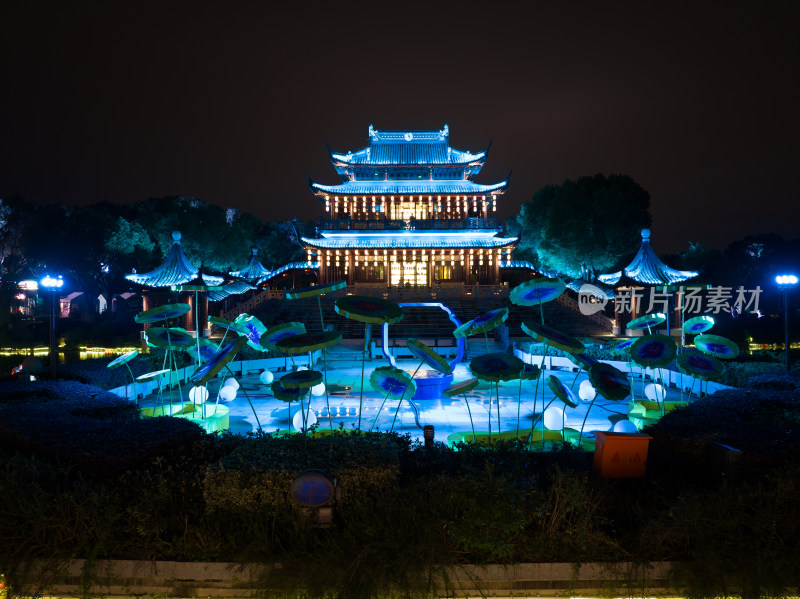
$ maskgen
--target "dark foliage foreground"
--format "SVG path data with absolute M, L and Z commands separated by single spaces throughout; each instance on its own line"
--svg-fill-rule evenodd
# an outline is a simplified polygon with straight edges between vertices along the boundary
M 129 403 L 81 383 L 2 386 L 0 399 L 0 513 L 15 516 L 0 518 L 0 564 L 11 582 L 24 579 L 24 567 L 35 558 L 51 560 L 54 571 L 61 560 L 79 558 L 163 559 L 281 563 L 283 567 L 263 583 L 271 590 L 314 597 L 333 596 L 371 597 L 392 591 L 425 597 L 432 589 L 432 577 L 457 564 L 556 561 L 676 560 L 682 563 L 675 585 L 690 596 L 740 595 L 750 597 L 784 595 L 797 586 L 800 557 L 800 483 L 797 396 L 790 380 L 768 379 L 755 382 L 752 390 L 721 393 L 671 413 L 648 431 L 653 437 L 648 475 L 644 480 L 607 480 L 591 476 L 591 456 L 566 448 L 554 453 L 532 453 L 514 441 L 493 447 L 425 448 L 400 435 L 370 434 L 280 438 L 265 436 L 207 436 L 190 422 L 169 418 L 140 419 Z M 337 479 L 343 490 L 332 529 L 316 529 L 286 501 L 287 485 L 295 475 L 313 467 Z M 738 482 L 721 486 L 709 466 L 708 449 L 716 440 L 744 450 Z

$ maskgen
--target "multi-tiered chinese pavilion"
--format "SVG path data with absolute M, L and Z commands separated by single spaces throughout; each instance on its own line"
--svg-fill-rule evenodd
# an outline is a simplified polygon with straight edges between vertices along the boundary
M 319 226 L 320 239 L 302 238 L 310 262 L 319 262 L 319 283 L 343 280 L 355 285 L 432 287 L 441 285 L 500 284 L 500 261 L 506 261 L 518 238 L 499 237 L 496 216 L 497 203 L 507 187 L 508 179 L 488 186 L 472 181 L 483 167 L 488 151 L 473 153 L 458 150 L 449 146 L 449 129 L 446 124 L 441 131 L 407 132 L 382 132 L 369 127 L 369 145 L 361 150 L 344 154 L 331 152 L 329 156 L 343 183 L 336 185 L 323 185 L 309 180 L 312 190 L 324 205 L 325 215 Z

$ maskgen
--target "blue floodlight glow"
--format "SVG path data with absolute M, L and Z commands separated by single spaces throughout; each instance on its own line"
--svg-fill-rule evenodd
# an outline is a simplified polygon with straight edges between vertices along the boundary
M 40 286 L 51 290 L 60 289 L 63 285 L 63 280 L 61 276 L 56 277 L 52 277 L 49 275 L 47 275 L 38 282 Z
M 791 275 L 779 275 L 775 277 L 776 284 L 783 286 L 791 285 L 795 285 L 799 282 L 797 276 L 789 274 Z

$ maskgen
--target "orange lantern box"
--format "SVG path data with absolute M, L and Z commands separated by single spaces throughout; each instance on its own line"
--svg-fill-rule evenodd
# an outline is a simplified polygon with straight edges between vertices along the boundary
M 597 431 L 593 467 L 594 473 L 607 478 L 636 478 L 645 476 L 649 442 L 653 437 L 640 433 L 622 433 Z

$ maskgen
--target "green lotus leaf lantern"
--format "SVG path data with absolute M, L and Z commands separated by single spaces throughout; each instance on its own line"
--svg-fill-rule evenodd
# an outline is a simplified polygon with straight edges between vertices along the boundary
M 195 339 L 182 328 L 150 327 L 145 332 L 146 342 L 152 346 L 167 349 L 185 349 L 195 344 Z
M 485 333 L 492 330 L 504 322 L 508 319 L 509 309 L 505 307 L 482 314 L 458 327 L 453 331 L 453 335 L 457 338 L 467 337 L 478 334 Z
M 425 344 L 417 339 L 411 338 L 407 340 L 407 347 L 414 356 L 429 366 L 442 373 L 448 375 L 453 372 L 448 361 Z
M 369 380 L 372 387 L 386 397 L 397 400 L 401 399 L 406 395 L 411 398 L 416 392 L 416 383 L 405 371 L 391 366 L 382 366 L 374 370 L 370 375 Z
M 706 315 L 702 315 L 686 320 L 683 326 L 683 333 L 696 335 L 704 333 L 709 330 L 714 326 L 715 322 L 713 317 Z
M 336 313 L 349 319 L 368 324 L 392 324 L 400 321 L 403 316 L 403 310 L 395 303 L 387 300 L 365 296 L 346 296 L 336 300 L 334 306 Z
M 518 357 L 505 353 L 488 353 L 475 358 L 470 362 L 469 369 L 474 376 L 481 380 L 493 382 L 507 381 L 517 379 L 524 370 L 525 364 Z
M 566 289 L 565 283 L 559 279 L 555 278 L 538 278 L 527 281 L 515 287 L 510 293 L 509 299 L 514 305 L 529 306 L 538 305 L 552 301 L 559 297 Z
M 160 306 L 143 311 L 137 314 L 134 318 L 135 322 L 141 324 L 148 324 L 163 321 L 185 315 L 192 309 L 188 303 L 177 303 Z
M 322 333 L 307 333 L 286 337 L 282 339 L 275 344 L 277 349 L 286 354 L 292 355 L 301 354 L 326 348 L 337 344 L 341 341 L 342 337 L 341 333 L 334 331 L 329 331 Z
M 612 401 L 620 401 L 625 399 L 630 394 L 631 388 L 630 383 L 626 375 L 618 369 L 606 363 L 600 362 L 590 368 L 588 373 L 589 379 L 593 387 L 605 398 Z
M 541 375 L 542 371 L 538 366 L 531 364 L 525 364 L 523 370 L 520 374 L 520 378 L 523 380 L 537 380 Z
M 271 390 L 275 398 L 285 402 L 291 403 L 296 401 L 300 401 L 307 393 L 307 389 L 303 388 L 287 388 L 282 383 L 283 379 L 274 381 L 271 385 Z
M 290 373 L 282 377 L 279 381 L 284 389 L 307 389 L 323 382 L 323 376 L 320 372 L 312 370 L 299 370 Z
M 185 348 L 186 353 L 190 355 L 196 362 L 201 363 L 205 362 L 213 357 L 217 349 L 217 345 L 208 339 L 202 338 L 195 344 L 190 347 Z
M 276 344 L 282 340 L 294 336 L 306 333 L 306 329 L 304 324 L 300 322 L 287 322 L 270 328 L 262 336 L 260 342 L 263 347 L 274 350 L 276 349 Z
M 706 354 L 711 355 L 717 358 L 726 360 L 736 358 L 739 354 L 739 348 L 734 342 L 727 338 L 720 336 L 708 334 L 701 334 L 695 338 L 694 345 L 701 351 Z
M 135 357 L 139 355 L 138 350 L 133 350 L 118 357 L 112 361 L 107 365 L 107 369 L 114 369 L 118 367 L 126 364 Z
M 162 370 L 154 371 L 140 375 L 134 380 L 141 382 L 148 382 L 159 379 L 167 375 L 171 371 L 168 369 L 164 369 Z
M 337 291 L 346 288 L 347 282 L 345 281 L 338 281 L 329 283 L 311 286 L 303 288 L 290 290 L 286 292 L 286 299 L 300 299 L 313 297 Z
M 666 321 L 666 315 L 662 313 L 654 313 L 652 314 L 647 314 L 631 321 L 627 325 L 627 329 L 632 330 L 637 330 L 650 329 L 653 327 L 658 326 Z
M 458 395 L 464 394 L 476 388 L 479 384 L 478 378 L 471 378 L 469 379 L 452 384 L 443 391 L 443 395 L 446 397 L 452 397 Z
M 247 337 L 240 337 L 231 341 L 219 349 L 208 361 L 195 371 L 195 372 L 188 380 L 195 386 L 205 385 L 210 380 L 217 375 L 218 372 L 229 363 L 247 342 Z
M 523 331 L 537 341 L 546 343 L 548 345 L 569 353 L 580 353 L 586 348 L 580 340 L 560 332 L 546 325 L 539 324 L 532 321 L 527 321 L 522 323 L 521 327 Z
M 635 342 L 639 338 L 627 338 L 618 343 L 613 349 L 616 350 L 623 350 L 630 349 Z
M 635 341 L 631 347 L 630 353 L 632 361 L 640 366 L 653 368 L 666 366 L 674 360 L 677 352 L 677 347 L 675 341 L 671 337 L 660 334 L 653 334 L 640 337 Z
M 573 393 L 569 388 L 565 386 L 559 378 L 551 374 L 547 379 L 548 386 L 557 398 L 561 400 L 566 405 L 571 408 L 577 407 L 578 402 Z
M 577 366 L 583 370 L 588 370 L 592 366 L 598 363 L 599 361 L 585 353 L 573 353 L 567 352 L 567 356 L 570 361 Z
M 678 356 L 677 361 L 678 368 L 682 373 L 704 381 L 714 381 L 721 377 L 724 370 L 724 366 L 722 362 L 713 356 L 694 352 L 685 352 Z
M 238 335 L 246 335 L 246 331 L 241 328 L 237 325 L 230 321 L 223 318 L 211 315 L 207 319 L 211 324 L 232 332 Z
M 254 349 L 261 352 L 266 351 L 265 347 L 261 345 L 260 341 L 263 334 L 267 332 L 267 327 L 257 317 L 242 313 L 233 322 L 234 325 L 243 331 L 243 335 L 248 339 L 247 344 Z

